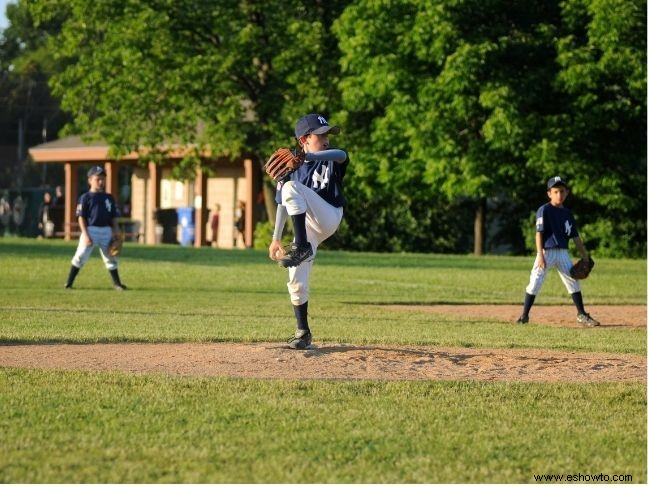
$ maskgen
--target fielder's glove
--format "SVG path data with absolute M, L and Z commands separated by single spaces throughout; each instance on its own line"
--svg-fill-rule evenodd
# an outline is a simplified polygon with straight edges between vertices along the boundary
M 592 270 L 594 266 L 594 261 L 590 256 L 589 260 L 579 259 L 573 266 L 570 270 L 571 277 L 578 280 L 587 278 Z
M 283 179 L 291 173 L 296 170 L 304 163 L 305 155 L 303 151 L 299 150 L 292 150 L 285 148 L 279 148 L 271 155 L 264 167 L 267 174 L 275 181 L 279 181 Z
M 121 252 L 123 244 L 124 239 L 122 233 L 114 233 L 112 238 L 108 246 L 108 252 L 109 256 L 114 257 L 118 256 Z

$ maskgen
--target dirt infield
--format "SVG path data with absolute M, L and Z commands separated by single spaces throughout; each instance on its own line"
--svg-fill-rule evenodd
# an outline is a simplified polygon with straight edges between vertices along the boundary
M 532 350 L 481 349 L 411 346 L 361 346 L 322 344 L 308 351 L 294 351 L 279 343 L 238 344 L 224 343 L 202 344 L 102 344 L 80 345 L 0 345 L 0 366 L 26 368 L 109 371 L 117 370 L 136 373 L 159 373 L 172 375 L 302 379 L 462 380 L 467 379 L 490 381 L 561 382 L 645 381 L 647 372 L 646 359 L 640 356 L 597 353 L 585 353 Z
M 514 323 L 520 315 L 522 305 L 388 305 L 384 308 L 399 311 L 420 311 L 441 315 L 460 316 L 470 318 L 481 318 Z M 589 305 L 585 308 L 594 318 L 601 322 L 601 327 L 647 327 L 647 307 L 642 305 Z M 576 321 L 576 313 L 573 305 L 553 305 L 549 306 L 535 305 L 530 312 L 530 325 L 536 324 L 563 327 L 581 327 Z
M 279 343 L 242 344 L 238 343 L 185 343 L 181 344 L 88 344 L 0 345 L 0 367 L 157 373 L 181 376 L 220 376 L 271 379 L 370 379 L 393 380 L 468 380 L 534 382 L 571 382 L 646 381 L 647 361 L 645 356 L 601 353 L 564 352 L 545 350 L 523 350 L 421 346 L 369 345 L 365 346 L 338 344 L 315 343 L 314 350 L 294 351 Z M 490 318 L 513 321 L 519 311 L 519 306 L 389 306 L 393 311 L 416 310 L 440 314 Z M 590 312 L 606 326 L 646 326 L 646 306 L 590 306 Z M 538 306 L 532 312 L 532 323 L 570 326 L 575 325 L 563 306 Z

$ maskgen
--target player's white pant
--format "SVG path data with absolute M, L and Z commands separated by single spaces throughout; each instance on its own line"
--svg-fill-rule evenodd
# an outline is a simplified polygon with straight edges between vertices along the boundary
M 101 256 L 105 265 L 108 270 L 116 270 L 118 266 L 116 258 L 108 255 L 108 246 L 112 236 L 112 227 L 107 227 L 88 226 L 87 231 L 93 243 L 89 246 L 86 246 L 82 238 L 79 239 L 79 243 L 76 252 L 71 261 L 72 265 L 78 268 L 82 268 L 87 262 L 95 246 L 99 246 Z
M 551 268 L 556 267 L 561 278 L 570 295 L 581 290 L 579 282 L 570 276 L 569 272 L 573 265 L 567 249 L 544 249 L 545 266 L 544 270 L 538 267 L 538 258 L 537 255 L 531 272 L 530 281 L 526 288 L 526 292 L 531 295 L 538 295 L 548 272 Z
M 312 247 L 313 257 L 296 267 L 290 267 L 288 274 L 289 280 L 287 284 L 292 304 L 301 305 L 309 300 L 309 282 L 314 258 L 319 244 L 334 234 L 340 224 L 343 214 L 343 207 L 336 208 L 325 201 L 313 190 L 298 182 L 287 181 L 282 188 L 282 203 L 286 208 L 289 215 L 306 213 L 306 228 L 307 238 Z

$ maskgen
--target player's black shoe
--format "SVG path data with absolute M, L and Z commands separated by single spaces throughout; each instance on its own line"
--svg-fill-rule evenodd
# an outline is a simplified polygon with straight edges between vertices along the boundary
M 312 340 L 312 336 L 310 331 L 298 329 L 295 333 L 295 336 L 288 341 L 288 345 L 291 349 L 302 350 L 308 349 L 310 347 Z
M 528 316 L 521 315 L 516 322 L 518 324 L 528 324 L 529 320 Z
M 312 247 L 310 243 L 299 245 L 292 243 L 289 250 L 279 262 L 279 265 L 286 268 L 299 266 L 301 263 L 313 255 Z
M 68 290 L 72 290 L 73 288 L 72 284 L 68 283 L 67 282 L 64 286 L 64 289 Z
M 119 291 L 123 291 L 128 290 L 128 287 L 124 284 L 115 284 L 114 287 L 115 290 Z

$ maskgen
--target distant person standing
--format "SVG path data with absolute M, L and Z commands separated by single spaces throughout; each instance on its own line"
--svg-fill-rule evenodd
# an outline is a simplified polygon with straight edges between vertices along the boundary
M 237 243 L 240 237 L 243 243 L 243 246 L 246 247 L 245 235 L 246 217 L 246 209 L 245 202 L 239 200 L 236 207 L 235 211 L 234 234 L 234 239 L 233 243 L 234 247 L 237 247 Z
M 65 205 L 65 197 L 62 186 L 56 186 L 55 189 L 55 195 L 52 202 L 52 206 L 59 207 L 64 207 Z
M 46 191 L 43 195 L 43 201 L 39 207 L 38 222 L 38 238 L 48 238 L 53 236 L 54 232 L 54 224 L 50 217 L 50 210 L 52 206 L 52 198 L 50 193 Z
M 54 234 L 60 233 L 64 233 L 64 220 L 65 200 L 65 196 L 63 188 L 61 185 L 55 187 L 54 195 L 52 199 L 52 202 L 49 215 L 52 222 L 54 226 Z
M 127 286 L 121 283 L 117 267 L 118 263 L 116 257 L 109 256 L 108 247 L 113 235 L 119 232 L 117 220 L 118 214 L 116 202 L 112 195 L 105 192 L 106 174 L 102 166 L 95 166 L 89 170 L 88 175 L 89 191 L 79 197 L 76 213 L 81 233 L 78 246 L 75 254 L 72 259 L 69 275 L 65 285 L 65 289 L 71 289 L 78 273 L 88 260 L 95 246 L 99 246 L 102 259 L 111 276 L 115 290 L 127 290 Z
M 220 211 L 221 207 L 220 204 L 215 204 L 212 213 L 210 223 L 211 228 L 212 232 L 212 247 L 218 247 L 218 236 L 220 215 Z

